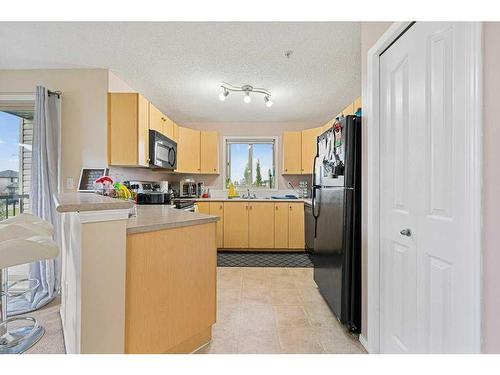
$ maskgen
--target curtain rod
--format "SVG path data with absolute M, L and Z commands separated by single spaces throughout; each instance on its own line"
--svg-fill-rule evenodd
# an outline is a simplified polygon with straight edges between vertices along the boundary
M 60 98 L 60 97 L 62 94 L 62 92 L 57 90 L 58 91 L 52 91 L 48 90 L 48 95 L 51 96 L 49 95 L 54 95 L 58 97 L 56 98 Z

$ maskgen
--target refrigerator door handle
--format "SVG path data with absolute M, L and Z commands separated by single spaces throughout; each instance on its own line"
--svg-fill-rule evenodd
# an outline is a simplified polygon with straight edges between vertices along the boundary
M 320 209 L 321 209 L 320 205 L 320 201 L 317 202 L 317 193 L 318 189 L 320 192 L 321 190 L 322 189 L 316 186 L 313 186 L 312 189 L 312 213 L 313 217 L 317 220 L 320 214 Z M 317 208 L 317 214 L 316 211 L 316 206 Z
M 312 183 L 313 188 L 316 184 L 316 162 L 318 158 L 318 156 L 316 155 L 313 160 L 313 168 L 312 173 L 313 171 L 312 182 Z

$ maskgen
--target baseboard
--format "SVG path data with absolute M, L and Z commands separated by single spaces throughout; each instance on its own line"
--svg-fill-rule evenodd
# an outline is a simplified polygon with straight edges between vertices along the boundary
M 359 341 L 361 344 L 365 349 L 369 354 L 370 352 L 368 345 L 368 341 L 367 338 L 363 335 L 360 334 L 359 337 Z

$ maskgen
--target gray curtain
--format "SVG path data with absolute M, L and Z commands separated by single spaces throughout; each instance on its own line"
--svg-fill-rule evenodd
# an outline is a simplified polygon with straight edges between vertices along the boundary
M 58 191 L 59 178 L 60 128 L 60 98 L 44 87 L 36 86 L 35 109 L 33 128 L 31 183 L 30 199 L 31 213 L 40 217 L 52 223 L 54 227 L 54 238 L 60 245 L 60 220 L 56 211 L 53 197 Z M 16 298 L 11 300 L 8 307 L 9 315 L 14 315 L 38 309 L 53 300 L 59 291 L 61 270 L 60 257 L 56 259 L 35 262 L 30 265 L 30 277 L 40 281 L 40 286 L 32 293 L 23 298 Z

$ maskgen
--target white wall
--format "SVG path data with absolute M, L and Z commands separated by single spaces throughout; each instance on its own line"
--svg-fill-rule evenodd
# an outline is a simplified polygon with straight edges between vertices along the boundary
M 500 95 L 499 91 L 500 83 L 500 70 L 498 66 L 500 59 L 500 22 L 486 22 L 483 31 L 484 38 L 483 69 L 484 94 L 483 130 L 483 275 L 483 353 L 500 353 L 500 232 L 499 228 L 500 224 L 500 169 L 498 164 L 500 160 L 500 149 L 497 144 L 500 137 L 500 127 L 498 123 L 500 116 Z
M 362 135 L 362 333 L 366 338 L 367 332 L 367 242 L 367 221 L 369 208 L 367 205 L 367 184 L 369 164 L 368 153 L 367 131 L 364 129 Z M 361 22 L 361 29 L 362 85 L 362 103 L 366 103 L 367 93 L 367 52 L 388 28 L 393 22 Z M 366 118 L 363 118 L 363 124 L 367 123 Z
M 36 85 L 42 85 L 51 90 L 62 90 L 61 104 L 62 138 L 62 181 L 64 186 L 67 177 L 73 177 L 75 187 L 82 167 L 105 167 L 107 163 L 107 109 L 108 71 L 104 69 L 55 69 L 51 70 L 0 70 L 0 93 L 34 93 Z

